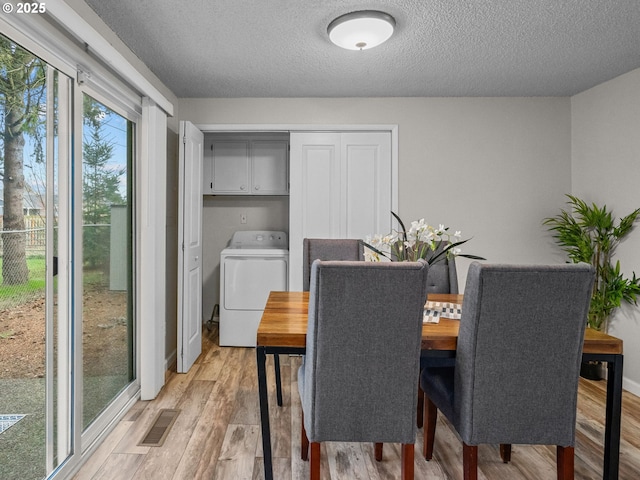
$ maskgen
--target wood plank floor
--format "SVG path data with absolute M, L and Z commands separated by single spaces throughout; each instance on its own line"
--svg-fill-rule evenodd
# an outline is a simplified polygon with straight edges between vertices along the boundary
M 137 403 L 73 478 L 77 480 L 172 479 L 254 480 L 264 478 L 263 469 L 255 358 L 255 350 L 248 348 L 222 348 L 217 345 L 217 330 L 205 331 L 203 353 L 188 374 L 172 374 L 156 400 Z M 308 463 L 300 460 L 300 402 L 297 390 L 296 372 L 300 362 L 300 357 L 281 357 L 284 406 L 276 407 L 272 364 L 268 361 L 274 477 L 278 480 L 308 479 Z M 400 478 L 400 446 L 385 444 L 383 462 L 375 462 L 372 444 L 327 443 L 322 446 L 322 480 L 384 480 Z M 575 466 L 577 479 L 602 479 L 602 443 L 604 427 L 604 383 L 581 380 L 578 403 L 577 436 Z M 502 464 L 496 446 L 481 446 L 479 450 L 479 479 L 535 480 L 555 479 L 555 448 L 544 446 L 514 445 L 511 464 Z M 422 456 L 422 430 L 418 431 L 416 442 L 415 479 L 454 480 L 462 478 L 461 443 L 443 417 L 439 416 L 433 460 L 427 463 Z M 624 392 L 620 466 L 620 480 L 640 479 L 640 398 Z M 164 408 L 175 408 L 181 411 L 162 447 L 137 447 L 159 410 Z

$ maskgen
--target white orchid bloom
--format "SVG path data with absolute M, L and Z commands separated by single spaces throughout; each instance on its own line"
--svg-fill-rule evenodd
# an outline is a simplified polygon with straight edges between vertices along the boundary
M 366 239 L 366 243 L 367 243 L 377 248 L 379 248 L 380 244 L 381 236 L 376 234 L 377 235 L 371 236 L 367 236 Z
M 410 232 L 417 232 L 424 229 L 427 225 L 425 223 L 424 218 L 423 218 L 418 221 L 412 221 L 411 225 Z
M 367 248 L 365 248 L 364 253 L 364 257 L 365 261 L 374 262 L 379 262 L 380 260 L 380 255 L 377 253 Z
M 447 251 L 445 255 L 450 256 L 460 255 L 462 251 L 460 248 L 449 248 L 454 243 L 460 242 L 462 235 L 461 231 L 451 232 L 448 227 L 439 223 L 437 228 L 428 224 L 422 218 L 417 221 L 412 221 L 408 230 L 404 231 L 393 230 L 387 235 L 376 235 L 367 237 L 367 243 L 382 252 L 382 256 L 373 251 L 365 252 L 365 257 L 371 261 L 389 261 L 393 257 L 400 261 L 413 260 L 418 258 L 428 256 L 427 250 L 435 250 L 438 245 L 442 244 Z

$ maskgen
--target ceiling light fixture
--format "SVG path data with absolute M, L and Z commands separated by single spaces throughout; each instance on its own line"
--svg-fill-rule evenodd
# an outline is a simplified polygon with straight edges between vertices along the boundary
M 375 47 L 381 44 L 390 38 L 393 33 L 396 24 L 395 20 L 391 15 L 378 11 L 368 10 L 348 13 L 338 17 L 329 24 L 327 30 L 330 38 L 333 43 L 343 48 L 353 50 L 363 50 Z

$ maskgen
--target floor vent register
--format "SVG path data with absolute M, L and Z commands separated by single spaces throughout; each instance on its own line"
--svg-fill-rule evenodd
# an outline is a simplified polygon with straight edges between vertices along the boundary
M 138 446 L 161 447 L 165 440 L 180 411 L 175 409 L 161 409 L 158 413 L 148 431 L 146 432 Z

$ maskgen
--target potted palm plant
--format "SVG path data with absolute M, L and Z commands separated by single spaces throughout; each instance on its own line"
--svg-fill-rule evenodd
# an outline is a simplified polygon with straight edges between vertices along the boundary
M 557 243 L 568 254 L 570 261 L 591 263 L 595 268 L 596 274 L 587 322 L 589 327 L 602 331 L 607 332 L 613 312 L 624 301 L 635 305 L 640 292 L 640 278 L 633 272 L 631 278 L 627 278 L 622 274 L 619 260 L 614 263 L 613 256 L 618 245 L 633 229 L 640 214 L 640 208 L 621 218 L 617 224 L 611 211 L 604 204 L 601 208 L 594 203 L 590 205 L 575 196 L 567 195 L 570 210 L 561 210 L 560 214 L 545 219 L 543 223 L 547 225 Z M 583 372 L 583 376 L 590 378 L 602 378 L 599 364 L 594 367 L 594 373 Z

